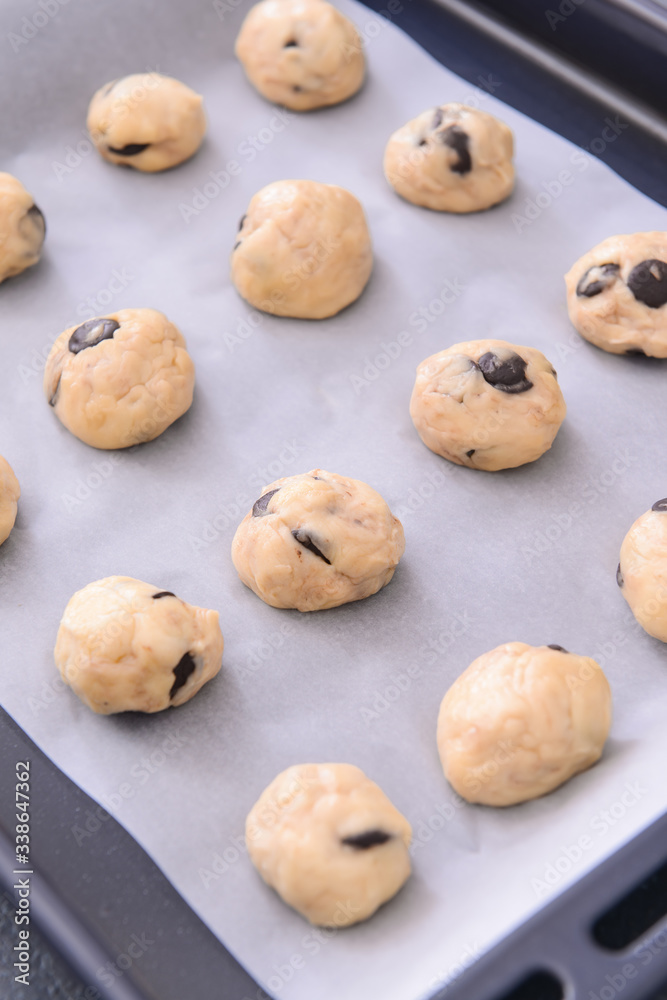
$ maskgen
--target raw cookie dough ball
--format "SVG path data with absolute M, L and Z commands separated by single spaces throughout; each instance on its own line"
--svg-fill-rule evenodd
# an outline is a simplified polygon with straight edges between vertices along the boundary
M 346 926 L 367 919 L 384 903 L 395 895 L 410 875 L 409 847 L 412 833 L 410 823 L 392 804 L 382 790 L 357 767 L 349 764 L 304 764 L 291 767 L 279 774 L 265 790 L 248 815 L 246 826 L 246 841 L 250 858 L 266 883 L 313 924 L 324 926 Z
M 611 690 L 601 667 L 591 658 L 570 653 L 556 645 L 534 647 L 517 641 L 499 646 L 477 658 L 452 685 L 441 703 L 437 731 L 437 744 L 445 775 L 458 794 L 470 802 L 496 806 L 507 806 L 544 795 L 599 760 L 611 725 Z
M 95 93 L 89 106 L 87 126 L 94 144 L 105 159 L 115 164 L 127 165 L 145 172 L 157 172 L 173 167 L 190 158 L 199 148 L 206 131 L 206 119 L 202 104 L 202 97 L 178 80 L 155 73 L 131 75 L 107 84 Z
M 300 111 L 336 104 L 347 99 L 359 90 L 364 80 L 365 64 L 361 38 L 354 25 L 333 6 L 321 0 L 263 0 L 252 7 L 245 19 L 236 42 L 235 51 L 250 81 L 264 97 L 273 102 Z
M 100 449 L 123 448 L 154 439 L 188 410 L 192 402 L 194 382 L 194 367 L 180 331 L 160 312 L 150 309 L 125 309 L 67 329 L 55 341 L 45 366 L 44 389 L 47 400 L 64 426 L 85 443 Z
M 232 559 L 242 581 L 270 606 L 281 608 L 295 608 L 301 611 L 322 610 L 370 596 L 390 582 L 404 549 L 403 527 L 380 495 L 363 482 L 317 469 L 310 472 L 277 480 L 266 488 L 239 526 L 232 542 Z
M 337 313 L 359 297 L 370 277 L 373 262 L 370 236 L 362 206 L 352 194 L 340 187 L 311 181 L 277 181 L 262 189 L 253 197 L 243 218 L 231 258 L 232 279 L 239 294 L 254 307 L 274 315 L 313 319 L 326 318 Z
M 10 534 L 15 522 L 17 514 L 17 503 L 20 496 L 20 489 L 18 481 L 9 463 L 0 455 L 0 545 L 6 541 Z
M 576 329 L 584 338 L 605 351 L 618 354 L 643 354 L 659 358 L 667 358 L 667 232 L 654 231 L 609 237 L 579 259 L 565 276 L 569 317 Z
M 35 204 L 32 197 L 18 180 L 10 174 L 0 172 L 0 282 L 19 273 L 38 262 L 45 236 L 46 227 L 43 214 Z
M 658 501 L 632 525 L 622 544 L 617 575 L 617 581 L 636 619 L 648 634 L 667 643 L 667 498 Z
M 89 584 L 70 598 L 60 624 L 54 653 L 56 664 L 64 681 L 86 705 L 99 715 L 127 711 L 155 712 L 187 702 L 220 670 L 224 643 L 217 612 L 189 605 L 170 592 L 129 577 L 112 576 Z
M 506 199 L 512 191 L 514 183 L 513 150 L 513 136 L 509 127 L 488 113 L 456 103 L 450 103 L 424 112 L 391 135 L 384 158 L 384 175 L 397 193 L 412 203 L 435 210 L 462 213 L 486 209 Z
M 424 360 L 417 368 L 417 376 L 410 405 L 410 414 L 421 439 L 432 451 L 457 464 L 488 471 L 513 468 L 538 459 L 551 445 L 565 416 L 566 408 L 554 369 L 541 352 L 533 348 L 513 345 L 503 340 L 483 340 L 459 343 Z

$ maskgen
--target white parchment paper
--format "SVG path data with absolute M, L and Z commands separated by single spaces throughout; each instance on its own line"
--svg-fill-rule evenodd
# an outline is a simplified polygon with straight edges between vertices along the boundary
M 338 0 L 366 37 L 370 76 L 361 94 L 343 106 L 305 116 L 281 112 L 252 91 L 231 51 L 247 3 L 71 3 L 36 26 L 16 0 L 2 13 L 2 167 L 21 178 L 47 216 L 48 236 L 42 263 L 1 287 L 0 451 L 12 463 L 23 489 L 17 528 L 0 552 L 3 705 L 46 753 L 136 837 L 196 911 L 270 993 L 295 1000 L 333 997 L 413 1000 L 443 982 L 664 811 L 667 685 L 664 647 L 637 628 L 613 580 L 621 540 L 632 521 L 664 493 L 665 367 L 657 361 L 606 355 L 578 339 L 567 321 L 562 275 L 576 258 L 610 233 L 667 228 L 667 214 L 591 157 L 502 104 L 502 80 L 492 79 L 495 98 L 446 72 L 390 23 L 349 0 Z M 546 798 L 504 811 L 462 805 L 442 777 L 434 737 L 439 700 L 458 674 L 481 652 L 511 639 L 553 644 L 598 657 L 610 678 L 616 706 L 612 733 L 602 763 Z M 377 781 L 415 827 L 414 875 L 400 895 L 365 925 L 328 935 L 313 930 L 262 884 L 242 849 L 243 819 L 263 788 L 284 766 L 308 760 L 355 762 Z M 363 479 L 379 490 L 404 522 L 408 548 L 394 580 L 379 596 L 310 616 L 268 608 L 238 582 L 228 554 L 234 528 L 266 482 L 317 466 Z M 226 643 L 223 672 L 188 705 L 156 716 L 96 717 L 58 682 L 51 655 L 60 616 L 73 591 L 110 573 L 136 576 L 220 612 Z M 119 453 L 95 452 L 64 431 L 41 396 L 42 361 L 57 333 L 78 320 L 132 305 L 160 308 L 183 330 L 198 372 L 192 411 L 154 443 Z M 417 362 L 454 342 L 486 336 L 536 346 L 556 365 L 569 410 L 555 445 L 538 463 L 513 471 L 488 474 L 452 467 L 422 446 L 409 419 L 408 403 Z M 233 291 L 227 269 L 238 221 L 253 193 L 271 180 L 302 177 L 338 183 L 362 199 L 377 254 L 372 281 L 360 301 L 331 321 L 299 322 L 255 314 Z M 511 201 L 487 213 L 460 218 L 421 210 L 395 197 L 382 177 L 382 153 L 389 133 L 425 108 L 449 99 L 478 105 L 505 119 L 516 132 L 518 184 Z M 92 91 L 109 79 L 150 68 L 176 76 L 203 93 L 210 123 L 207 141 L 193 161 L 165 174 L 145 175 L 104 164 L 85 138 L 85 112 Z M 601 120 L 597 140 L 624 142 L 623 128 Z M 94 834 L 95 820 L 71 832 L 81 842 Z

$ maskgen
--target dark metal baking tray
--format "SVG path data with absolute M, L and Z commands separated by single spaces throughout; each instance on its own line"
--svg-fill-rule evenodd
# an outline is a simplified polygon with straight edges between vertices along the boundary
M 0 710 L 0 880 L 8 890 L 15 883 L 12 841 L 15 761 L 31 760 L 33 816 L 31 918 L 82 979 L 89 998 L 184 1000 L 189 997 L 261 1000 L 266 996 L 192 911 L 136 842 L 48 760 L 6 714 Z M 384 0 L 367 0 L 367 5 L 392 20 L 449 69 L 479 86 L 495 76 L 503 81 L 503 100 L 587 150 L 606 115 L 618 113 L 626 126 L 616 141 L 600 151 L 589 149 L 641 191 L 667 206 L 664 70 L 665 40 L 658 11 L 653 19 L 644 15 L 650 4 L 635 5 L 617 0 L 586 0 L 551 29 L 546 11 L 563 6 L 489 0 L 482 7 L 455 0 L 405 0 L 390 13 Z M 667 814 L 582 880 L 435 995 L 460 1000 L 556 1000 L 563 992 L 569 998 L 640 1000 L 654 994 L 667 975 L 667 934 L 664 917 L 632 944 L 615 953 L 596 944 L 591 931 L 597 919 L 667 861 Z M 99 821 L 96 835 L 78 843 L 69 835 L 73 824 Z M 36 975 L 25 996 L 46 996 L 50 986 Z M 651 903 L 657 915 L 667 910 L 660 888 Z M 142 957 L 127 964 L 127 949 L 132 941 Z M 623 912 L 612 917 L 622 930 Z

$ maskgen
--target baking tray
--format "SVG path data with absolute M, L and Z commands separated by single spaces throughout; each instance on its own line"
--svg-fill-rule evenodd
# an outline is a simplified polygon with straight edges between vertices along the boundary
M 53 839 L 53 850 L 44 851 L 44 865 L 40 859 L 39 870 L 45 875 L 44 900 L 48 898 L 48 880 L 58 887 L 57 897 L 71 902 L 71 911 L 74 916 L 83 914 L 84 922 L 93 924 L 95 934 L 92 940 L 83 937 L 87 947 L 84 955 L 74 943 L 79 935 L 73 934 L 65 951 L 79 967 L 86 969 L 87 974 L 91 973 L 90 958 L 96 938 L 104 943 L 108 954 L 113 957 L 121 952 L 125 940 L 124 933 L 127 928 L 127 915 L 128 909 L 140 920 L 142 926 L 155 926 L 156 913 L 143 912 L 140 905 L 144 900 L 131 892 L 132 905 L 126 896 L 122 897 L 123 906 L 110 913 L 108 907 L 100 907 L 100 900 L 112 900 L 119 895 L 119 886 L 127 886 L 130 869 L 130 859 L 134 857 L 141 878 L 154 879 L 147 894 L 159 891 L 161 896 L 170 897 L 162 910 L 176 913 L 183 905 L 177 895 L 168 889 L 163 879 L 161 883 L 157 871 L 150 861 L 129 839 L 122 829 L 109 819 L 100 830 L 101 839 L 95 838 L 95 843 L 100 846 L 93 850 L 89 870 L 96 872 L 95 878 L 102 877 L 105 866 L 110 881 L 103 887 L 96 881 L 95 890 L 87 896 L 82 890 L 81 881 L 74 877 L 76 871 L 82 869 L 89 880 L 88 862 L 83 866 L 80 858 L 88 853 L 85 843 L 81 846 L 76 864 L 68 869 L 63 863 L 67 853 L 65 844 L 58 845 L 58 825 L 49 831 L 49 840 Z M 492 38 L 479 32 L 471 31 L 469 26 L 459 25 L 453 20 L 439 20 L 441 14 L 432 8 L 414 4 L 408 12 L 418 22 L 422 17 L 421 30 L 430 23 L 426 30 L 429 35 L 429 47 L 433 48 L 438 38 L 446 35 L 448 47 L 457 52 L 447 64 L 466 78 L 470 72 L 474 80 L 476 46 L 484 50 L 484 57 L 480 64 L 483 70 L 493 69 L 496 64 L 489 55 L 494 45 Z M 174 951 L 174 941 L 178 941 L 179 935 L 173 935 L 173 926 L 166 920 L 161 934 L 156 931 L 156 939 L 164 941 L 159 963 L 157 950 L 152 953 L 155 957 L 152 961 L 127 973 L 113 988 L 117 991 L 125 988 L 133 978 L 141 980 L 145 969 L 147 980 L 141 984 L 148 994 L 163 997 L 183 995 L 182 979 L 177 987 L 177 968 L 187 968 L 185 954 Z M 650 830 L 642 834 L 641 847 L 637 849 L 641 858 L 633 867 L 626 854 L 620 857 L 618 864 L 604 866 L 604 875 L 601 879 L 601 900 L 609 901 L 626 888 L 629 883 L 624 876 L 630 872 L 632 879 L 644 876 L 650 870 L 655 859 L 647 845 L 659 843 L 661 834 L 664 842 L 664 829 L 657 825 L 654 831 Z M 199 921 L 191 915 L 175 917 L 174 923 L 188 928 L 203 948 L 210 947 L 210 953 L 206 953 L 206 961 L 190 967 L 190 983 L 196 982 L 201 985 L 201 995 L 217 995 L 220 987 L 212 985 L 216 980 L 205 981 L 202 966 L 210 970 L 213 954 L 224 958 L 224 953 Z M 495 58 L 508 57 L 511 73 L 519 77 L 524 74 L 524 88 L 517 84 L 517 89 L 523 89 L 522 100 L 526 102 L 528 93 L 532 97 L 539 90 L 540 72 L 530 65 L 523 66 L 499 46 Z M 249 984 L 242 971 L 231 961 L 227 964 L 223 960 L 220 975 L 229 975 L 229 984 L 220 995 L 231 996 L 256 996 L 256 990 L 249 992 Z M 86 810 L 92 806 L 86 799 L 76 800 L 82 793 L 69 787 L 67 780 L 59 776 L 58 790 L 65 792 L 66 809 L 63 834 L 71 828 L 75 808 Z M 546 85 L 541 110 L 543 115 L 556 104 L 559 114 L 565 114 L 569 98 L 566 90 L 559 91 L 550 80 Z M 51 921 L 44 915 L 44 922 L 50 925 L 51 933 L 58 937 L 56 924 L 60 926 L 61 943 L 67 922 L 59 913 L 57 921 L 52 920 L 57 913 L 57 900 L 50 896 L 51 909 L 44 903 L 45 913 L 51 913 Z M 570 107 L 569 113 L 572 120 L 576 120 L 578 114 L 591 114 L 593 120 L 598 121 L 600 111 L 578 99 Z M 515 940 L 506 953 L 511 967 L 507 982 L 515 979 L 523 964 L 516 961 L 521 950 Z M 39 751 L 33 750 L 32 756 L 44 770 L 49 786 L 53 783 L 52 766 L 48 761 L 40 759 Z M 636 984 L 628 982 L 625 996 L 640 995 L 637 991 L 651 984 L 645 977 Z M 473 971 L 466 973 L 467 978 L 480 975 L 494 955 L 489 955 L 475 966 Z M 636 148 L 644 139 L 638 132 L 631 136 L 632 142 L 624 142 L 625 148 Z M 44 800 L 49 806 L 48 815 L 53 819 L 56 815 L 54 797 L 45 794 Z M 12 750 L 12 739 L 16 740 L 20 734 L 11 734 L 11 723 L 6 723 L 2 731 L 9 734 L 7 748 Z M 122 853 L 123 860 L 111 878 L 112 856 Z M 654 979 L 660 967 L 659 954 L 651 968 L 651 975 Z M 628 154 L 628 162 L 623 166 L 628 176 L 633 170 L 632 156 Z M 545 927 L 540 922 L 551 908 L 547 908 L 531 925 Z M 165 972 L 164 981 L 150 978 L 157 975 L 157 966 Z M 664 194 L 655 189 L 648 192 L 664 202 Z M 433 31 L 433 24 L 446 26 L 446 31 Z M 575 889 L 588 885 L 588 892 L 592 892 L 589 881 L 582 881 Z M 615 974 L 614 960 L 604 966 Z M 581 910 L 581 895 L 576 895 L 575 906 Z M 507 103 L 513 103 L 507 90 L 503 96 Z M 93 976 L 92 980 L 98 988 L 103 989 L 103 985 Z M 107 830 L 114 846 L 110 847 L 106 842 Z M 186 953 L 191 951 L 193 938 L 189 938 Z M 504 82 L 508 81 L 508 67 L 504 66 Z M 556 909 L 562 908 L 567 896 L 560 900 Z M 621 158 L 619 143 L 613 153 Z M 103 842 L 109 854 L 100 853 Z M 462 67 L 456 64 L 456 58 L 466 64 Z M 494 981 L 494 992 L 499 985 L 497 977 Z M 465 980 L 456 986 L 463 989 Z M 156 890 L 157 884 L 163 884 L 161 890 Z M 585 966 L 592 961 L 589 954 Z M 601 980 L 593 981 L 604 984 L 604 975 Z M 554 127 L 553 121 L 548 121 L 549 126 Z M 178 992 L 168 993 L 174 987 Z M 645 176 L 640 179 L 645 185 Z M 615 873 L 612 879 L 610 868 Z M 3 760 L 9 759 L 3 753 Z M 173 961 L 176 954 L 179 961 Z M 188 915 L 187 907 L 183 912 Z M 636 180 L 637 186 L 643 186 Z

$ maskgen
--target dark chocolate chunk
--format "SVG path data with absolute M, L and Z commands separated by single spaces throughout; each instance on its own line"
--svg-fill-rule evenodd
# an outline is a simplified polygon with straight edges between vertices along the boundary
M 267 511 L 267 507 L 270 500 L 279 490 L 281 488 L 277 488 L 264 493 L 254 504 L 252 510 L 252 517 L 258 517 L 263 516 L 270 512 Z
M 247 217 L 247 214 L 244 214 L 241 218 L 238 225 L 238 230 L 239 232 L 242 228 Z
M 667 512 L 667 498 L 655 502 L 652 506 L 652 511 L 661 512 Z
M 476 449 L 472 449 L 466 452 L 466 456 L 470 458 L 475 453 Z
M 645 351 L 640 348 L 630 348 L 625 351 L 626 356 L 642 356 L 646 357 Z
M 44 233 L 46 233 L 46 223 L 45 218 L 42 212 L 39 207 L 35 203 L 28 210 L 27 215 L 30 216 L 38 225 L 40 220 Z
M 532 388 L 533 383 L 525 377 L 526 361 L 514 352 L 504 361 L 491 352 L 487 352 L 479 360 L 477 364 L 480 369 L 485 380 L 496 389 L 512 394 L 523 392 Z
M 430 128 L 434 130 L 438 128 L 442 122 L 443 118 L 443 110 L 439 107 L 435 109 L 435 110 L 433 119 L 431 123 Z
M 424 138 L 422 138 L 419 142 L 418 144 L 420 147 L 423 146 L 427 145 L 427 140 Z
M 365 850 L 375 846 L 381 845 L 392 839 L 392 835 L 382 830 L 376 829 L 347 837 L 342 839 L 342 843 L 361 850 Z
M 293 85 L 293 88 L 292 88 L 294 92 L 302 92 L 302 87 L 298 85 Z
M 190 652 L 186 652 L 173 670 L 175 679 L 169 693 L 169 698 L 172 699 L 177 691 L 185 685 L 190 676 L 194 673 L 196 666 L 193 658 Z
M 62 375 L 62 371 L 58 376 L 58 378 L 54 390 L 49 400 L 49 405 L 54 407 L 56 403 L 59 391 Z
M 650 308 L 659 308 L 667 304 L 667 263 L 657 259 L 648 259 L 637 265 L 631 272 L 627 280 L 627 284 L 635 299 L 645 304 Z
M 550 644 L 546 647 L 556 651 L 560 651 L 564 653 L 568 653 L 568 651 L 561 646 L 559 645 L 554 644 Z
M 290 39 L 285 43 L 283 47 L 285 48 L 292 47 L 296 47 L 298 46 L 298 42 L 294 39 Z
M 115 332 L 121 325 L 114 320 L 106 318 L 95 318 L 84 323 L 75 329 L 70 338 L 68 344 L 70 352 L 76 354 L 85 349 L 95 346 L 104 340 L 113 338 Z
M 612 285 L 618 275 L 619 269 L 619 265 L 610 263 L 600 265 L 596 265 L 588 269 L 577 284 L 576 291 L 577 296 L 582 297 L 593 297 L 599 294 Z
M 622 574 L 620 562 L 619 562 L 616 573 L 616 579 L 618 587 L 623 587 L 624 583 L 624 579 Z
M 331 565 L 330 561 L 315 544 L 309 534 L 302 529 L 292 530 L 292 534 L 296 541 L 301 545 L 323 560 L 329 565 Z
M 439 134 L 441 141 L 458 154 L 458 159 L 450 167 L 451 171 L 463 175 L 471 171 L 472 167 L 472 161 L 469 150 L 469 137 L 467 133 L 457 125 L 451 125 Z
M 162 591 L 152 595 L 153 599 L 160 599 L 164 597 L 170 596 L 174 596 L 176 595 L 172 593 L 174 592 Z
M 129 157 L 137 155 L 141 153 L 151 145 L 149 142 L 145 144 L 129 144 L 121 148 L 108 147 L 108 151 L 116 155 Z

